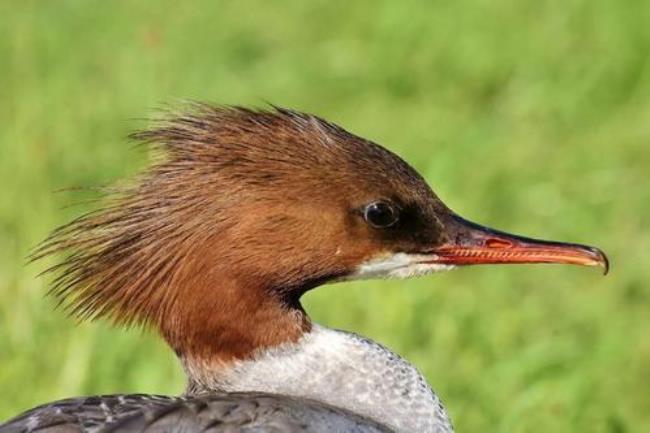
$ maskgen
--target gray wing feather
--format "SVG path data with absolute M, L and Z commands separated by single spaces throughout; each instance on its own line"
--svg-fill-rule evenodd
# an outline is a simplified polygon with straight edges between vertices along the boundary
M 164 407 L 175 402 L 178 398 L 154 395 L 134 394 L 132 395 L 110 395 L 75 398 L 62 400 L 40 406 L 30 410 L 0 425 L 0 433 L 58 433 L 93 432 L 105 425 L 114 422 L 120 418 Z
M 392 431 L 373 421 L 350 412 L 316 401 L 269 394 L 251 393 L 231 393 L 177 398 L 145 395 L 102 396 L 65 400 L 36 408 L 0 426 L 0 433 L 304 433 L 383 433 Z

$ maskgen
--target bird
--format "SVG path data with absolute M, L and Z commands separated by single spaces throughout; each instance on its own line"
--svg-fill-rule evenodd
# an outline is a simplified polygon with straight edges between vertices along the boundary
M 310 433 L 341 432 L 452 433 L 453 426 L 440 398 L 415 366 L 383 345 L 355 333 L 327 328 L 313 322 L 300 303 L 303 293 L 328 283 L 371 278 L 406 278 L 478 264 L 551 263 L 602 267 L 606 274 L 610 263 L 602 250 L 587 245 L 531 239 L 488 228 L 462 218 L 441 201 L 420 174 L 395 153 L 318 116 L 276 106 L 254 108 L 193 102 L 161 115 L 148 128 L 131 135 L 155 154 L 152 164 L 132 180 L 111 190 L 103 207 L 80 216 L 56 230 L 34 250 L 31 260 L 57 256 L 57 264 L 45 271 L 53 276 L 49 293 L 69 315 L 82 320 L 104 319 L 118 326 L 139 326 L 156 331 L 176 354 L 187 377 L 187 388 L 180 397 L 138 394 L 79 397 L 49 403 L 30 410 L 0 425 L 0 433 L 137 432 L 299 432 Z

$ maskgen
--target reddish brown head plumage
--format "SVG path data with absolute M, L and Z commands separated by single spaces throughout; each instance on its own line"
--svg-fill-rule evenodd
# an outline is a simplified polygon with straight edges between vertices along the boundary
M 376 145 L 312 115 L 278 108 L 266 111 L 196 104 L 183 114 L 172 115 L 152 129 L 132 135 L 137 139 L 152 144 L 162 159 L 139 176 L 133 184 L 110 197 L 106 207 L 83 216 L 54 232 L 35 253 L 36 258 L 60 252 L 69 254 L 63 262 L 50 270 L 57 274 L 51 291 L 74 315 L 83 318 L 107 317 L 118 323 L 151 323 L 160 329 L 174 347 L 182 351 L 189 334 L 216 333 L 229 340 L 241 340 L 240 336 L 223 333 L 223 320 L 233 321 L 232 314 L 259 316 L 261 321 L 276 320 L 290 310 L 288 329 L 297 334 L 310 325 L 299 306 L 298 296 L 311 287 L 352 272 L 362 260 L 385 249 L 386 240 L 371 231 L 354 212 L 362 205 L 382 197 L 406 203 L 427 202 L 432 193 L 419 176 L 398 157 Z M 209 336 L 195 336 L 199 341 Z

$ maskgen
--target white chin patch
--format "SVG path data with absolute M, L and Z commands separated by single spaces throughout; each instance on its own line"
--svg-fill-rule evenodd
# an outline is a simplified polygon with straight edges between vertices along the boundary
M 358 266 L 356 271 L 346 279 L 352 279 L 393 278 L 406 278 L 420 276 L 435 272 L 446 271 L 454 268 L 454 265 L 449 265 L 430 263 L 423 263 L 427 260 L 431 260 L 432 256 L 428 255 L 424 255 L 401 253 L 394 253 L 372 259 Z

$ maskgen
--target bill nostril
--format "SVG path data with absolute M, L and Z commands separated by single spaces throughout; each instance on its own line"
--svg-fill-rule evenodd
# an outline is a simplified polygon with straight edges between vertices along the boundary
M 485 243 L 488 248 L 503 249 L 512 247 L 513 245 L 512 243 L 504 240 L 498 239 L 487 239 Z

